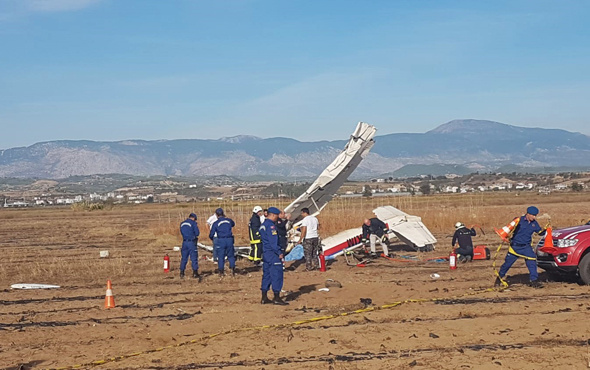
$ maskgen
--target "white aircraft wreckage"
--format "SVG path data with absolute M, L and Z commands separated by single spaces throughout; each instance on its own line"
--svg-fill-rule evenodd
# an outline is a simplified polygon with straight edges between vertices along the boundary
M 285 212 L 294 215 L 290 222 L 294 225 L 290 232 L 290 244 L 288 250 L 292 248 L 298 239 L 297 227 L 301 221 L 300 209 L 307 207 L 312 215 L 318 215 L 334 197 L 339 189 L 367 155 L 375 143 L 374 138 L 377 130 L 374 126 L 360 121 L 344 149 L 334 160 L 319 176 L 304 193 L 285 208 Z M 391 206 L 383 206 L 373 210 L 376 216 L 388 226 L 388 236 L 390 240 L 396 238 L 419 251 L 425 251 L 434 249 L 434 245 L 437 241 L 423 223 L 420 217 L 410 215 Z M 335 257 L 345 252 L 364 246 L 361 242 L 362 227 L 346 230 L 322 240 L 323 255 Z M 247 257 L 247 248 L 236 248 L 238 254 Z M 212 251 L 212 247 L 198 243 L 199 247 Z M 359 220 L 360 225 L 363 220 Z
M 428 251 L 433 250 L 437 241 L 436 239 L 422 222 L 421 217 L 410 215 L 392 206 L 381 206 L 372 211 L 379 219 L 385 223 L 388 229 L 387 235 L 390 241 L 396 238 L 413 248 L 419 251 Z M 361 242 L 362 236 L 362 228 L 360 227 L 340 232 L 340 233 L 322 240 L 322 246 L 325 257 L 334 257 L 366 245 Z

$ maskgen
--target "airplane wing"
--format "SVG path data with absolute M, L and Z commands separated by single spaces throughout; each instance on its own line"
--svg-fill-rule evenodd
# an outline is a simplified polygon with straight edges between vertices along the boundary
M 359 122 L 349 141 L 346 145 L 344 149 L 328 167 L 324 170 L 314 182 L 305 192 L 285 208 L 285 213 L 291 213 L 293 216 L 292 221 L 295 225 L 302 219 L 299 213 L 302 208 L 309 208 L 312 215 L 317 215 L 328 203 L 332 199 L 339 189 L 366 156 L 374 144 L 373 138 L 377 129 L 373 126 L 363 122 Z
M 391 231 L 402 241 L 412 247 L 418 249 L 432 250 L 437 240 L 423 223 L 420 217 L 416 216 L 410 215 L 392 206 L 377 207 L 373 212 L 379 219 L 386 223 Z

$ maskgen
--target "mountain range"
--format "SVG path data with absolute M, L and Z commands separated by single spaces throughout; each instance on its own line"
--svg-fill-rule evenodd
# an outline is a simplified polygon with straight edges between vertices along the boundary
M 54 141 L 37 143 L 27 147 L 12 148 L 0 151 L 0 177 L 61 178 L 78 175 L 106 174 L 115 173 L 146 176 L 150 175 L 203 176 L 227 175 L 240 177 L 299 178 L 317 176 L 343 148 L 347 140 L 303 142 L 288 138 L 273 138 L 263 139 L 252 136 L 236 136 L 217 140 L 186 139 L 178 140 L 131 140 L 112 142 L 82 141 Z M 588 167 L 590 163 L 590 137 L 582 134 L 556 129 L 528 128 L 481 120 L 453 120 L 425 133 L 399 133 L 377 136 L 371 153 L 360 165 L 353 177 L 360 178 L 392 173 L 408 165 L 416 165 L 424 171 L 432 170 L 432 165 L 439 165 L 452 171 L 454 166 L 463 171 L 488 171 L 509 165 L 517 165 L 523 168 L 556 167 Z

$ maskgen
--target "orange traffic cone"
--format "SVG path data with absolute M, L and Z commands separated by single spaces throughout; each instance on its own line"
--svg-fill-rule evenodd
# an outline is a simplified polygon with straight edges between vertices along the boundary
M 546 253 L 553 254 L 553 252 L 557 251 L 557 250 L 554 246 L 552 235 L 552 229 L 551 227 L 547 227 L 545 237 L 544 243 L 542 247 L 539 250 Z
M 115 308 L 114 296 L 113 296 L 111 280 L 107 280 L 107 286 L 105 298 L 105 304 L 104 308 L 106 309 Z
M 520 217 L 516 217 L 515 219 L 511 221 L 508 225 L 503 227 L 502 229 L 498 229 L 494 228 L 495 232 L 506 242 L 509 242 L 509 237 L 512 232 L 518 224 L 520 219 Z

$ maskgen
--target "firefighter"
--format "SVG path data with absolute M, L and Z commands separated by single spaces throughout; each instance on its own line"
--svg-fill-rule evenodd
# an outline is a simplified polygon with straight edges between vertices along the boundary
M 361 241 L 364 243 L 370 242 L 371 256 L 373 257 L 377 257 L 376 250 L 376 243 L 378 242 L 382 247 L 384 256 L 389 256 L 388 246 L 389 242 L 389 239 L 386 234 L 388 229 L 384 222 L 383 222 L 377 218 L 373 218 L 369 219 L 365 219 L 362 228 L 362 237 Z
M 521 216 L 510 241 L 510 247 L 504 262 L 499 271 L 499 275 L 495 282 L 495 286 L 500 286 L 504 277 L 515 261 L 519 258 L 523 258 L 529 271 L 530 282 L 529 285 L 535 288 L 542 288 L 543 286 L 538 280 L 537 264 L 536 259 L 536 255 L 531 245 L 533 232 L 544 236 L 545 230 L 541 228 L 536 219 L 539 212 L 538 208 L 534 206 L 528 207 L 525 215 Z
M 255 206 L 253 209 L 253 213 L 249 222 L 250 251 L 249 254 L 248 259 L 255 263 L 259 263 L 262 259 L 262 245 L 259 231 L 261 224 L 261 218 L 263 215 L 263 209 L 259 206 Z
M 218 270 L 220 276 L 224 276 L 224 272 L 225 258 L 228 258 L 229 266 L 232 272 L 232 276 L 235 276 L 235 261 L 234 238 L 232 230 L 236 223 L 231 219 L 226 217 L 222 208 L 218 208 L 215 213 L 218 218 L 213 224 L 209 236 L 211 240 L 217 239 L 216 245 L 218 261 Z
M 468 261 L 472 261 L 473 257 L 473 247 L 472 236 L 476 236 L 476 232 L 474 228 L 469 229 L 461 222 L 457 222 L 455 225 L 456 230 L 453 236 L 452 243 L 453 248 L 458 241 L 459 248 L 455 249 L 455 252 L 458 256 L 458 260 L 464 263 Z
M 288 303 L 282 300 L 280 296 L 283 284 L 283 260 L 284 256 L 279 244 L 279 235 L 275 224 L 279 217 L 280 210 L 271 206 L 268 210 L 268 215 L 264 222 L 260 228 L 260 237 L 262 242 L 263 256 L 263 273 L 261 287 L 262 296 L 261 303 L 264 304 L 272 303 L 276 305 L 288 305 Z M 268 291 L 272 288 L 274 295 L 272 301 L 268 297 Z
M 180 232 L 183 238 L 181 253 L 180 272 L 180 278 L 183 279 L 185 275 L 185 269 L 190 255 L 193 272 L 193 277 L 199 279 L 201 282 L 201 278 L 198 272 L 198 258 L 197 245 L 200 232 L 196 221 L 198 217 L 192 212 L 187 219 L 180 224 Z

